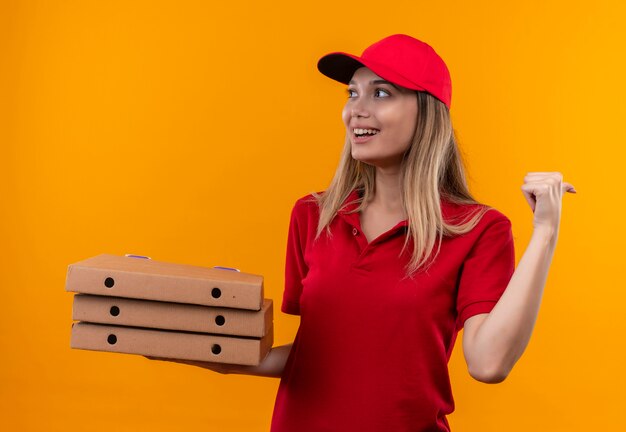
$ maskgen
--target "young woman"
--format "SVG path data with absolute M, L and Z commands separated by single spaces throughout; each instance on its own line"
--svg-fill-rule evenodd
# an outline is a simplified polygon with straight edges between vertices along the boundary
M 538 312 L 544 285 L 557 240 L 563 192 L 576 192 L 557 172 L 532 172 L 525 177 L 522 191 L 535 215 L 533 236 L 516 270 L 510 219 L 497 210 L 474 201 L 468 189 L 450 118 L 451 84 L 447 66 L 430 46 L 410 36 L 398 34 L 382 39 L 357 56 L 345 53 L 331 53 L 321 58 L 317 67 L 325 75 L 347 85 L 348 98 L 342 113 L 347 135 L 340 164 L 328 190 L 298 199 L 292 211 L 288 238 L 285 289 L 281 311 L 302 316 L 294 344 L 275 347 L 258 368 L 195 362 L 184 362 L 222 372 L 281 377 L 272 423 L 272 432 L 341 431 L 450 431 L 446 417 L 454 408 L 447 366 L 459 329 L 464 328 L 462 346 L 470 375 L 481 382 L 496 383 L 504 380 L 527 346 Z

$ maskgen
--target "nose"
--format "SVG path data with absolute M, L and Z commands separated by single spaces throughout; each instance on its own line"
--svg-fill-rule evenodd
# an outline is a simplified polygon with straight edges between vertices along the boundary
M 361 99 L 357 99 L 357 100 L 352 101 L 351 108 L 351 116 L 352 118 L 359 117 L 367 117 L 369 116 L 369 112 L 363 101 Z

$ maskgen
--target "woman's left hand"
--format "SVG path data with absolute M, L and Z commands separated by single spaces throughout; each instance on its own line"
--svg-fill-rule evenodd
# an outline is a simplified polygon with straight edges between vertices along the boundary
M 526 199 L 534 213 L 533 225 L 535 229 L 544 230 L 556 234 L 559 228 L 561 211 L 562 197 L 564 192 L 576 193 L 574 186 L 569 183 L 563 182 L 563 175 L 559 172 L 529 172 L 524 179 L 524 184 L 521 188 Z

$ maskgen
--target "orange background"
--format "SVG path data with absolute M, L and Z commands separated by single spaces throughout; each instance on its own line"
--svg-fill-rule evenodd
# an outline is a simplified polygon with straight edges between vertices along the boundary
M 210 266 L 222 264 L 265 276 L 266 295 L 280 304 L 289 213 L 296 198 L 327 187 L 337 163 L 344 135 L 340 114 L 346 89 L 316 72 L 319 56 L 337 50 L 360 53 L 367 45 L 392 33 L 408 33 L 433 45 L 450 67 L 453 83 L 452 116 L 467 160 L 471 189 L 479 199 L 506 213 L 512 219 L 518 262 L 531 235 L 532 215 L 520 188 L 528 171 L 561 171 L 579 192 L 564 197 L 561 230 L 540 313 L 529 347 L 504 384 L 484 385 L 468 376 L 459 343 L 450 364 L 457 410 L 449 419 L 454 431 L 562 431 L 625 430 L 623 353 L 625 292 L 622 277 L 625 236 L 621 227 L 624 204 L 621 182 L 626 143 L 624 130 L 626 9 L 621 1 L 432 2 L 326 1 L 297 5 L 292 2 L 116 1 L 0 1 L 0 211 L 2 312 L 0 316 L 0 416 L 4 431 L 134 431 L 149 430 L 268 431 L 278 380 L 244 376 L 225 376 L 193 367 L 148 360 L 139 356 L 69 350 L 72 294 L 63 291 L 67 264 L 101 253 L 148 255 L 159 260 Z M 275 311 L 276 344 L 292 341 L 299 319 Z

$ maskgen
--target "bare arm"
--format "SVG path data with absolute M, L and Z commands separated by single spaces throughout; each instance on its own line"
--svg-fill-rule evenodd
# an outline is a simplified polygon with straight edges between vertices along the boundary
M 197 361 L 147 357 L 152 360 L 161 360 L 201 367 L 207 369 L 223 374 L 241 374 L 268 377 L 280 378 L 284 369 L 288 357 L 292 346 L 291 344 L 273 347 L 263 361 L 257 366 L 250 366 Z
M 496 383 L 504 380 L 523 353 L 530 339 L 538 314 L 544 288 L 556 243 L 556 237 L 549 232 L 535 231 L 524 254 L 519 263 L 503 295 L 490 313 L 476 315 L 468 319 L 464 324 L 463 349 L 469 372 L 477 380 L 489 383 Z
M 533 224 L 534 228 L 529 244 L 501 298 L 489 314 L 480 314 L 467 319 L 464 324 L 463 349 L 470 374 L 477 380 L 489 383 L 496 383 L 504 380 L 523 353 L 530 339 L 537 317 L 549 269 L 556 245 L 560 222 L 562 197 L 565 192 L 577 193 L 572 184 L 564 182 L 560 172 L 534 172 L 527 175 L 522 190 L 534 214 Z

